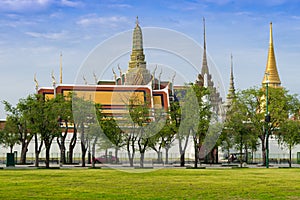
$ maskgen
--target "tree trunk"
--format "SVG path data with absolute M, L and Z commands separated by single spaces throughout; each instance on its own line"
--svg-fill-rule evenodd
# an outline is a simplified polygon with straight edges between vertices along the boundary
M 198 153 L 199 151 L 197 143 L 197 138 L 194 137 L 194 152 L 195 156 L 194 161 L 194 168 L 197 168 L 198 166 L 198 160 L 199 158 Z
M 169 155 L 168 157 L 169 153 L 168 155 L 169 149 L 169 147 L 166 147 L 165 150 L 165 164 L 168 164 L 168 160 L 169 158 L 168 159 Z
M 46 156 L 45 160 L 46 168 L 49 168 L 50 167 L 49 163 L 50 165 L 50 146 L 48 143 L 47 145 L 45 141 L 45 148 L 46 146 L 45 152 L 45 156 Z
M 73 163 L 73 154 L 74 150 L 77 140 L 77 129 L 75 124 L 74 123 L 74 127 L 73 132 L 74 130 L 73 134 L 73 138 L 72 136 L 69 146 L 69 157 L 68 155 L 69 159 L 68 161 L 70 164 Z
M 266 151 L 265 142 L 265 138 L 263 137 L 264 138 L 259 138 L 261 139 L 262 151 L 263 166 L 266 166 Z
M 185 166 L 185 154 L 183 153 L 181 153 L 180 158 L 180 166 L 183 167 Z
M 62 164 L 66 164 L 66 149 L 65 142 L 68 130 L 69 129 L 66 129 L 64 134 L 62 135 L 59 136 L 61 137 L 57 137 L 57 142 L 59 146 L 60 150 L 60 163 Z
M 144 166 L 144 159 L 145 153 L 143 153 L 145 152 L 141 153 L 140 158 L 140 167 L 143 168 Z
M 95 165 L 95 156 L 96 144 L 98 139 L 97 135 L 94 139 L 92 146 L 92 166 L 94 169 Z
M 29 142 L 26 142 L 25 140 L 22 141 L 21 154 L 20 160 L 21 164 L 26 164 L 27 155 L 28 147 L 29 143 L 31 140 L 30 138 Z
M 115 152 L 116 164 L 120 163 L 119 162 L 118 153 L 118 147 L 115 147 Z
M 37 134 L 34 134 L 35 140 L 35 167 L 39 167 L 39 155 L 41 151 L 41 149 L 43 145 L 43 141 L 42 140 L 40 145 L 38 145 L 38 139 Z
M 81 154 L 82 167 L 85 167 L 86 166 L 85 155 L 86 157 L 87 148 L 84 142 L 85 141 L 81 141 L 81 146 L 82 156 Z
M 82 167 L 85 167 L 86 165 L 85 157 L 86 151 L 86 149 L 84 148 L 82 148 L 82 154 L 81 158 L 82 162 Z
M 291 169 L 292 165 L 292 148 L 290 145 L 289 150 L 289 166 Z

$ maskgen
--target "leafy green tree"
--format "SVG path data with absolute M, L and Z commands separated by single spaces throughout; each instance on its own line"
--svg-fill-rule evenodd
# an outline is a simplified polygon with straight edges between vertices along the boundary
M 95 124 L 97 121 L 96 111 L 97 109 L 95 105 L 92 101 L 88 100 L 86 100 L 82 97 L 79 97 L 75 94 L 73 94 L 72 103 L 72 109 L 74 120 L 74 124 L 78 129 L 80 133 L 81 155 L 82 168 L 83 167 L 85 167 L 86 163 L 86 158 L 85 160 L 87 150 L 88 150 L 90 138 L 88 132 L 86 134 L 86 129 L 93 124 Z
M 41 148 L 44 143 L 45 146 L 45 160 L 46 168 L 49 168 L 50 156 L 50 151 L 53 140 L 61 134 L 61 130 L 60 126 L 59 117 L 60 102 L 57 98 L 49 99 L 43 99 L 41 95 L 28 96 L 28 103 L 30 110 L 24 114 L 26 114 L 25 117 L 31 122 L 28 126 L 31 132 L 35 134 L 36 146 L 36 156 L 35 165 L 38 166 L 39 164 L 39 153 L 41 152 Z M 41 140 L 40 144 L 38 148 L 37 142 L 38 144 L 38 138 Z
M 261 142 L 263 162 L 264 166 L 266 163 L 266 140 L 268 139 L 265 131 L 267 128 L 269 133 L 272 133 L 278 129 L 284 122 L 288 117 L 290 113 L 295 113 L 295 110 L 299 109 L 298 101 L 295 95 L 288 94 L 288 91 L 283 88 L 271 88 L 270 86 L 268 93 L 268 106 L 269 114 L 271 117 L 270 122 L 266 125 L 265 121 L 266 99 L 265 88 L 260 89 L 256 88 L 252 88 L 248 89 L 242 91 L 237 94 L 236 103 L 236 109 L 232 110 L 233 119 L 231 120 L 235 130 L 239 130 L 244 133 L 245 126 L 248 126 L 248 131 L 253 133 L 251 135 L 257 135 Z M 256 142 L 253 138 L 248 141 L 252 141 L 247 145 L 256 148 Z M 230 127 L 230 125 L 225 125 L 225 127 Z M 227 117 L 228 116 L 232 115 L 227 113 Z M 242 119 L 242 123 L 240 123 Z
M 9 147 L 10 149 L 10 153 L 14 152 L 13 151 L 13 148 L 15 145 L 20 143 L 19 136 L 19 130 L 17 125 L 12 117 L 7 117 L 7 118 L 4 129 L 2 130 L 0 130 L 0 143 L 4 144 L 5 147 Z
M 165 124 L 164 125 L 160 130 L 155 130 L 158 132 L 152 136 L 151 136 L 149 144 L 149 147 L 154 150 L 157 154 L 157 162 L 159 163 L 163 162 L 162 157 L 162 148 L 166 149 L 165 150 L 165 163 L 168 164 L 168 152 L 171 147 L 172 144 L 175 140 L 175 136 L 177 132 L 176 123 L 175 125 L 175 120 L 172 120 L 169 116 L 170 116 L 168 113 L 168 118 L 165 120 Z
M 181 91 L 178 95 L 180 99 L 179 104 L 174 104 L 173 110 L 172 112 L 176 120 L 178 117 L 180 121 L 177 137 L 179 143 L 180 159 L 180 165 L 183 166 L 185 165 L 185 153 L 188 142 L 190 136 L 192 136 L 194 145 L 195 159 L 195 167 L 197 167 L 199 158 L 199 151 L 203 143 L 208 130 L 211 117 L 210 105 L 209 101 L 205 101 L 205 98 L 209 93 L 208 89 L 197 84 L 191 84 L 187 85 L 185 89 Z
M 246 160 L 248 160 L 247 157 L 248 153 L 248 148 L 254 146 L 254 148 L 258 145 L 257 142 L 257 136 L 258 138 L 254 124 L 251 119 L 249 113 L 249 107 L 241 101 L 240 97 L 241 98 L 243 94 L 238 93 L 236 99 L 234 99 L 230 109 L 227 113 L 226 116 L 225 125 L 224 123 L 225 128 L 223 132 L 224 133 L 225 133 L 228 138 L 225 138 L 225 140 L 232 139 L 229 141 L 233 143 L 229 145 L 231 145 L 235 147 L 240 153 L 240 165 L 242 168 L 243 149 L 245 150 Z
M 191 100 L 190 103 L 192 103 L 192 107 L 194 107 L 194 112 L 195 112 L 194 116 L 198 116 L 198 121 L 195 121 L 197 126 L 191 126 L 191 131 L 193 138 L 194 144 L 195 160 L 194 167 L 197 168 L 199 157 L 200 159 L 199 151 L 202 149 L 207 149 L 207 151 L 211 151 L 212 147 L 216 146 L 210 142 L 215 143 L 216 139 L 214 141 L 208 142 L 204 144 L 204 141 L 208 133 L 211 121 L 212 115 L 211 106 L 209 101 L 205 101 L 205 97 L 209 95 L 209 91 L 208 89 L 197 84 L 193 84 L 192 87 L 193 91 L 192 89 L 193 94 L 191 95 L 195 95 L 196 99 L 195 103 L 197 103 L 197 107 L 193 104 L 194 100 Z M 213 130 L 215 129 L 210 129 L 210 139 L 213 139 L 212 135 L 213 136 L 217 134 Z M 194 118 L 193 120 L 190 121 L 194 121 Z
M 293 149 L 295 145 L 300 144 L 300 122 L 297 120 L 293 120 L 289 119 L 282 123 L 282 124 L 277 132 L 278 143 L 285 146 L 289 149 L 289 167 L 293 166 L 292 165 L 292 149 Z
M 150 120 L 149 115 L 149 109 L 147 105 L 140 102 L 136 99 L 132 97 L 129 107 L 129 114 L 132 121 L 132 127 L 131 129 L 133 138 L 132 143 L 135 139 L 137 141 L 138 149 L 140 153 L 140 166 L 143 167 L 144 163 L 144 156 L 146 149 L 148 146 L 150 140 L 149 137 L 150 137 L 149 132 L 146 128 L 147 125 Z M 136 147 L 132 146 L 132 151 L 134 147 L 135 148 Z M 132 159 L 131 164 L 133 161 Z
M 102 131 L 103 129 L 104 134 L 108 140 L 113 146 L 115 150 L 115 157 L 118 158 L 118 153 L 119 149 L 123 147 L 125 145 L 124 138 L 124 133 L 120 128 L 117 123 L 115 119 L 111 117 L 107 116 L 106 117 L 102 117 L 100 120 L 100 124 Z
M 25 118 L 24 114 L 30 110 L 29 106 L 27 104 L 28 98 L 26 99 L 20 99 L 16 106 L 12 106 L 9 102 L 5 101 L 3 101 L 4 107 L 5 105 L 5 110 L 7 113 L 8 118 L 13 121 L 14 124 L 17 125 L 19 137 L 19 141 L 21 145 L 21 150 L 20 163 L 22 164 L 26 164 L 26 157 L 28 149 L 28 147 L 34 135 L 34 134 L 30 132 L 28 128 L 28 124 L 30 123 L 27 118 Z
M 59 94 L 55 96 L 58 105 L 57 106 L 58 121 L 59 125 L 61 128 L 61 132 L 57 138 L 57 142 L 59 146 L 60 150 L 60 161 L 62 164 L 66 164 L 67 160 L 66 159 L 66 139 L 71 130 L 70 126 L 72 122 L 72 103 L 70 99 L 70 95 L 65 97 L 63 95 L 59 95 Z

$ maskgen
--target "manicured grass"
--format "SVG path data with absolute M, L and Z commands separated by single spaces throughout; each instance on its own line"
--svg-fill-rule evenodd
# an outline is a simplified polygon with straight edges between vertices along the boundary
M 33 169 L 29 170 L 0 170 L 0 199 L 106 199 L 239 199 L 300 199 L 300 169 L 165 169 L 144 173 L 129 173 L 111 169 L 48 169 Z

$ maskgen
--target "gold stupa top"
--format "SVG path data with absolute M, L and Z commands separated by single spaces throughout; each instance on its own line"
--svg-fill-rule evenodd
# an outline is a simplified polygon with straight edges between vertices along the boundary
M 265 83 L 266 85 L 267 79 L 269 83 L 269 86 L 274 87 L 279 87 L 281 84 L 276 64 L 273 42 L 272 27 L 272 21 L 270 24 L 270 37 L 269 46 L 267 63 L 266 67 L 264 77 L 262 82 L 263 86 Z M 268 77 L 266 76 L 265 75 L 266 74 L 268 74 Z

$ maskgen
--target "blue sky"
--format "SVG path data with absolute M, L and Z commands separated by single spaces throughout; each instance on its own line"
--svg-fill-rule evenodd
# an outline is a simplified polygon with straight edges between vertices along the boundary
M 40 86 L 51 86 L 51 73 L 53 69 L 57 78 L 59 73 L 59 56 L 62 51 L 63 59 L 64 83 L 74 83 L 77 70 L 89 53 L 95 46 L 114 35 L 134 28 L 135 19 L 138 15 L 141 27 L 161 27 L 175 30 L 185 34 L 203 45 L 203 31 L 202 18 L 206 17 L 207 50 L 209 55 L 221 73 L 226 90 L 228 86 L 230 56 L 232 52 L 234 59 L 234 71 L 236 88 L 243 89 L 255 86 L 259 86 L 262 80 L 266 64 L 269 38 L 269 23 L 273 21 L 273 35 L 277 65 L 282 83 L 290 92 L 300 94 L 298 78 L 300 74 L 300 12 L 300 0 L 262 0 L 258 1 L 244 0 L 203 0 L 185 1 L 181 0 L 169 1 L 142 1 L 110 0 L 106 1 L 96 0 L 85 1 L 81 0 L 1 0 L 0 5 L 0 64 L 1 76 L 0 83 L 1 100 L 7 100 L 14 104 L 21 98 L 25 98 L 29 94 L 34 93 L 33 75 L 36 73 Z M 0 118 L 4 118 L 3 105 L 0 105 Z

